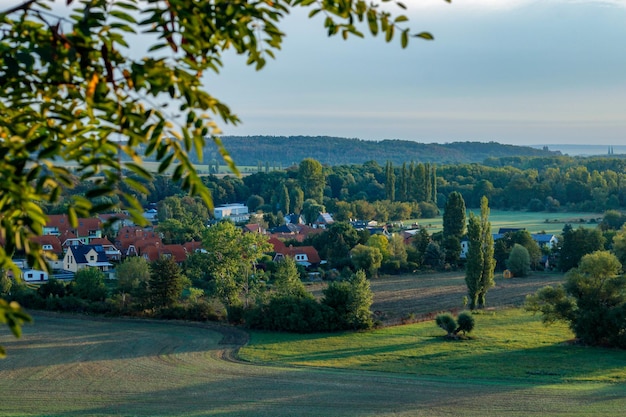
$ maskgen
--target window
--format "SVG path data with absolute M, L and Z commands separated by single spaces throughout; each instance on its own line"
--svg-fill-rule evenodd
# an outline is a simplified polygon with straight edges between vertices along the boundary
M 94 255 L 90 255 L 89 258 L 89 259 L 91 262 L 95 261 L 95 257 Z

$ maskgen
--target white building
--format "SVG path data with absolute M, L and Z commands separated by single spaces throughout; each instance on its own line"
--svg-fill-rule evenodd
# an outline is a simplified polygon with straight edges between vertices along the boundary
M 243 222 L 247 222 L 249 219 L 249 214 L 248 207 L 242 204 L 236 203 L 231 204 L 227 204 L 215 207 L 214 211 L 214 215 L 215 219 L 220 220 L 225 219 L 229 219 L 236 223 Z

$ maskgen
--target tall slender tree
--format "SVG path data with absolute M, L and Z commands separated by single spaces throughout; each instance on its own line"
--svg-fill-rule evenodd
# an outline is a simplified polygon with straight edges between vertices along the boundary
M 402 165 L 401 171 L 399 189 L 399 197 L 400 201 L 408 201 L 408 172 L 406 162 Z
M 488 199 L 484 195 L 481 199 L 481 249 L 483 253 L 483 261 L 481 278 L 480 283 L 480 290 L 478 294 L 478 308 L 484 308 L 486 304 L 486 294 L 489 289 L 495 286 L 494 275 L 495 265 L 493 236 L 491 232 L 491 226 L 489 219 L 490 210 L 488 204 Z
M 487 291 L 495 285 L 494 280 L 494 272 L 495 266 L 493 237 L 491 233 L 491 226 L 489 220 L 489 210 L 487 197 L 481 198 L 481 216 L 477 217 L 471 212 L 468 224 L 468 230 L 469 248 L 467 257 L 466 274 L 466 283 L 468 288 L 469 308 L 472 310 L 476 308 L 484 308 L 486 304 L 486 297 Z
M 480 283 L 483 266 L 483 253 L 481 249 L 481 235 L 480 220 L 474 213 L 470 213 L 468 224 L 468 235 L 469 247 L 467 255 L 466 272 L 465 279 L 468 291 L 469 306 L 470 310 L 474 310 L 478 303 L 478 295 L 480 291 Z
M 396 180 L 394 169 L 391 161 L 388 161 L 386 165 L 386 181 L 385 183 L 386 199 L 390 201 L 395 201 L 395 178 Z
M 443 216 L 443 244 L 445 251 L 447 263 L 454 265 L 459 262 L 461 251 L 461 241 L 465 232 L 466 210 L 464 199 L 459 192 L 454 191 L 449 195 Z

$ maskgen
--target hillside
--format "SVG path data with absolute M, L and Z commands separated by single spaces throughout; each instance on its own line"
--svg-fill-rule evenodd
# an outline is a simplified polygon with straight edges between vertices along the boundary
M 369 141 L 353 138 L 294 136 L 285 137 L 267 136 L 226 136 L 221 139 L 225 146 L 238 165 L 243 166 L 257 165 L 258 163 L 287 166 L 297 163 L 308 156 L 328 165 L 359 164 L 373 160 L 382 165 L 389 161 L 399 165 L 405 162 L 458 163 L 482 162 L 488 157 L 535 156 L 557 155 L 561 153 L 522 146 L 506 145 L 493 142 L 486 143 L 478 142 L 456 142 L 445 144 L 429 144 L 400 140 Z M 215 145 L 210 144 L 205 151 L 205 162 L 218 157 Z

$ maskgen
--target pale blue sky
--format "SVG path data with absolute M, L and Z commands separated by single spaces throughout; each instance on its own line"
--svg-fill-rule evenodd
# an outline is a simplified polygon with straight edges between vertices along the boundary
M 428 30 L 436 36 L 434 43 L 413 39 L 408 49 L 401 49 L 398 42 L 387 44 L 380 38 L 353 39 L 347 42 L 339 38 L 328 39 L 319 19 L 309 20 L 301 12 L 290 16 L 283 27 L 288 36 L 282 51 L 259 73 L 245 66 L 242 59 L 229 58 L 221 75 L 206 80 L 207 89 L 229 104 L 244 122 L 238 127 L 224 127 L 225 134 L 244 135 L 331 135 L 375 140 L 400 139 L 430 143 L 472 140 L 531 145 L 561 143 L 597 144 L 626 144 L 626 0 L 453 0 L 452 5 L 440 0 L 405 0 L 412 27 L 417 31 Z
M 525 145 L 564 144 L 626 145 L 626 0 L 455 0 L 450 4 L 442 0 L 404 0 L 413 32 L 430 31 L 437 39 L 432 42 L 412 39 L 408 49 L 401 49 L 398 40 L 387 45 L 382 38 L 351 39 L 327 38 L 321 17 L 311 20 L 301 11 L 291 14 L 281 26 L 287 37 L 282 50 L 260 73 L 245 65 L 244 58 L 228 55 L 220 75 L 205 75 L 206 89 L 231 107 L 244 123 L 236 127 L 221 125 L 225 134 L 240 135 L 329 135 L 373 140 L 400 139 L 422 142 L 487 141 Z M 16 0 L 0 0 L 0 6 L 14 5 Z M 149 43 L 140 39 L 133 46 L 145 46 Z M 66 1 L 56 0 L 58 7 Z

